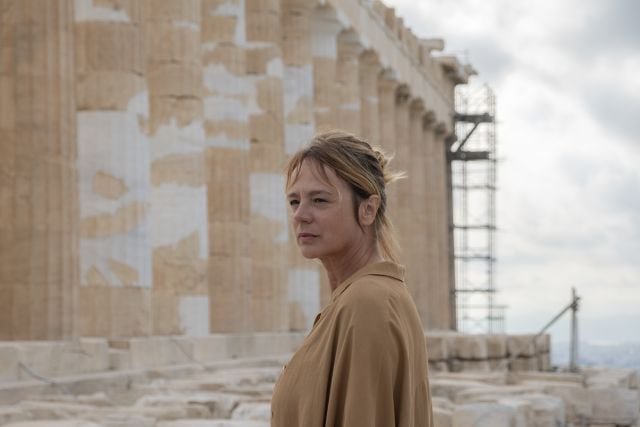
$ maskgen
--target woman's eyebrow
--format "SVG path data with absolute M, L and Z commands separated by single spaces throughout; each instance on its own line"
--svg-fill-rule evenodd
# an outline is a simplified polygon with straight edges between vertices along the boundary
M 321 194 L 325 194 L 331 196 L 333 193 L 327 190 L 313 190 L 308 192 L 308 196 L 313 196 Z M 299 193 L 297 192 L 292 192 L 287 194 L 287 198 L 299 197 Z

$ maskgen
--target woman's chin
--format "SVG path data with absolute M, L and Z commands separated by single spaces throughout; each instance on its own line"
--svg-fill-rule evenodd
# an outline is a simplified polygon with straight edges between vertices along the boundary
M 314 259 L 318 258 L 318 254 L 317 254 L 312 251 L 301 251 L 302 256 L 307 259 Z
M 303 257 L 307 259 L 314 259 L 318 258 L 321 254 L 320 251 L 315 250 L 315 248 L 310 248 L 312 247 L 301 245 L 303 246 L 299 246 L 300 252 Z

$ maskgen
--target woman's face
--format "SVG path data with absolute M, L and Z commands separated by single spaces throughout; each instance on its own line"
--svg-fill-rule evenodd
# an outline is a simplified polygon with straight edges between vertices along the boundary
M 348 184 L 336 175 L 333 169 L 318 164 L 307 159 L 303 161 L 298 174 L 295 180 L 288 189 L 287 196 L 293 228 L 297 243 L 304 257 L 325 259 L 347 255 L 353 245 L 357 245 L 360 239 L 364 237 L 364 232 L 358 224 L 355 217 L 353 207 L 353 194 Z M 320 167 L 324 169 L 327 179 L 325 180 L 320 171 Z

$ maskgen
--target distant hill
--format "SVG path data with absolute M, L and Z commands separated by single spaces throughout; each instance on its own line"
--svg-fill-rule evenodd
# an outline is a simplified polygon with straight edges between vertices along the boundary
M 597 365 L 613 367 L 633 368 L 640 370 L 640 342 L 623 343 L 611 345 L 594 344 L 580 341 L 578 355 L 579 365 Z M 567 366 L 569 363 L 570 347 L 568 342 L 553 342 L 551 356 L 553 365 L 558 366 Z

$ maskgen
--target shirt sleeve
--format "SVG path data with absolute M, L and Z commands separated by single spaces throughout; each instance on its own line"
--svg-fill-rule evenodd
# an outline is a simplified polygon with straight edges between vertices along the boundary
M 339 314 L 338 328 L 333 344 L 333 368 L 330 376 L 325 427 L 346 427 L 353 426 L 386 427 L 395 426 L 398 418 L 394 396 L 396 385 L 397 372 L 400 367 L 400 347 L 399 342 L 402 338 L 396 323 L 385 301 L 377 299 L 375 295 L 364 295 L 358 297 L 342 308 Z

